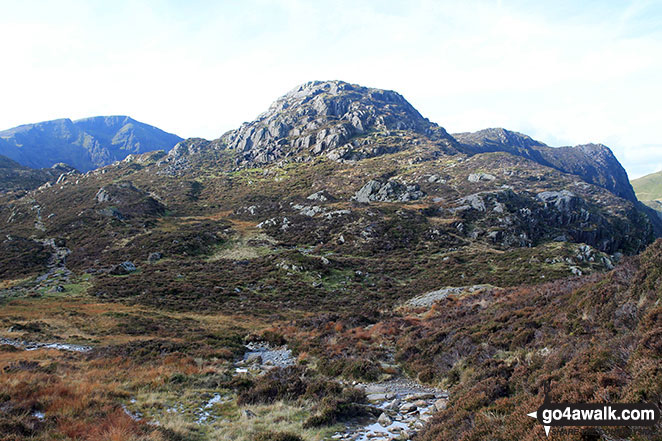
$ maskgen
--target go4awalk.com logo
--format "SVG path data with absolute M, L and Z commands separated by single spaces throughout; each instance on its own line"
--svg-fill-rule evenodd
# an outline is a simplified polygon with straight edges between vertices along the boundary
M 611 404 L 597 403 L 552 403 L 549 399 L 549 386 L 548 383 L 545 387 L 545 399 L 542 405 L 535 411 L 526 415 L 538 420 L 544 427 L 547 437 L 552 427 L 583 426 L 636 426 L 643 427 L 656 425 L 660 420 L 660 412 L 657 406 L 651 403 L 615 403 Z

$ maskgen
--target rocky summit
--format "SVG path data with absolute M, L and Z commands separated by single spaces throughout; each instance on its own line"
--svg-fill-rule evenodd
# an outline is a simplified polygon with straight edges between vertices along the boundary
M 60 121 L 41 128 L 25 128 L 0 136 L 2 148 L 21 139 L 41 140 L 54 130 L 64 139 L 80 139 L 86 166 L 32 169 L 0 157 L 3 186 L 0 197 L 0 365 L 0 436 L 4 439 L 295 440 L 434 439 L 538 439 L 537 422 L 525 415 L 542 404 L 548 379 L 555 402 L 581 402 L 607 396 L 610 402 L 660 402 L 661 264 L 660 216 L 638 201 L 622 167 L 608 148 L 599 144 L 556 148 L 501 128 L 453 135 L 425 118 L 398 93 L 334 81 L 315 81 L 299 86 L 275 101 L 265 113 L 212 141 L 200 138 L 138 143 L 141 131 L 123 131 L 129 120 Z M 628 429 L 604 428 L 604 439 L 626 439 L 636 436 Z M 95 148 L 108 142 L 126 155 Z M 575 439 L 599 439 L 582 429 Z M 48 154 L 61 144 L 43 144 Z
M 408 131 L 434 137 L 443 147 L 450 147 L 453 142 L 443 129 L 429 122 L 399 94 L 395 92 L 358 86 L 339 81 L 315 82 L 302 84 L 274 102 L 269 109 L 254 121 L 243 125 L 237 130 L 230 132 L 222 137 L 228 148 L 239 152 L 241 161 L 252 163 L 269 163 L 284 157 L 298 156 L 304 160 L 323 154 L 334 160 L 356 160 L 396 151 L 353 139 L 369 133 L 387 133 L 391 131 Z

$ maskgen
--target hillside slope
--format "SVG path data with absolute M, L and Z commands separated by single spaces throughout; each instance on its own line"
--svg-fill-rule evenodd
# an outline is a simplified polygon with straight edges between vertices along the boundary
M 644 203 L 650 207 L 658 211 L 662 211 L 662 171 L 660 172 L 652 173 L 642 177 L 632 180 L 631 183 L 638 198 Z
M 540 381 L 550 376 L 560 396 L 654 399 L 659 390 L 658 348 L 659 254 L 655 225 L 639 204 L 577 174 L 559 170 L 526 138 L 511 151 L 478 151 L 423 117 L 399 94 L 335 81 L 306 83 L 278 99 L 264 115 L 214 140 L 193 138 L 181 141 L 169 152 L 144 153 L 22 193 L 0 194 L 0 316 L 2 341 L 58 342 L 89 347 L 84 354 L 47 349 L 27 350 L 0 344 L 0 405 L 0 435 L 12 440 L 32 439 L 109 439 L 108 433 L 126 434 L 126 439 L 212 440 L 232 436 L 238 440 L 279 439 L 327 440 L 361 417 L 373 422 L 380 416 L 366 411 L 364 393 L 347 388 L 354 382 L 417 380 L 452 392 L 448 410 L 411 429 L 427 439 L 486 439 L 527 439 L 535 424 L 522 411 L 540 400 Z M 295 366 L 259 368 L 242 358 L 250 341 L 280 346 Z M 412 301 L 432 293 L 440 303 Z

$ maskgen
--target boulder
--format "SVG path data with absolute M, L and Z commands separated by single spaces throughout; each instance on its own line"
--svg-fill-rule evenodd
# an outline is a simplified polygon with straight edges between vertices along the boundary
M 381 426 L 386 427 L 390 426 L 392 424 L 392 420 L 391 419 L 386 413 L 382 413 L 379 417 L 377 421 Z
M 386 400 L 386 394 L 382 393 L 375 393 L 371 394 L 368 394 L 366 398 L 369 402 L 374 402 L 372 403 L 381 402 L 385 400 Z
M 436 411 L 439 412 L 447 408 L 445 407 L 448 406 L 448 399 L 444 398 L 439 398 L 438 400 L 434 402 L 434 408 L 438 410 Z
M 125 275 L 136 271 L 138 269 L 133 262 L 129 261 L 125 261 L 120 264 L 116 265 L 111 269 L 109 273 L 113 275 Z
M 492 181 L 496 179 L 496 177 L 490 174 L 482 173 L 473 173 L 475 174 L 470 174 L 467 178 L 469 182 L 476 183 L 482 181 L 488 181 L 486 182 Z
M 101 187 L 97 193 L 96 192 L 95 198 L 98 203 L 104 203 L 111 202 L 112 199 L 109 192 L 108 192 L 106 188 L 102 187 L 102 189 Z
M 153 252 L 149 254 L 148 259 L 148 263 L 155 263 L 161 259 L 162 259 L 163 256 L 161 252 Z
M 417 410 L 417 406 L 413 403 L 409 402 L 406 402 L 400 406 L 400 412 L 405 413 L 407 413 L 412 412 Z

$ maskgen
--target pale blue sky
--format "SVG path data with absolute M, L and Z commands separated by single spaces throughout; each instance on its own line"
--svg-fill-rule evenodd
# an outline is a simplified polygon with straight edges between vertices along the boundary
M 633 177 L 662 169 L 662 141 L 658 132 L 662 118 L 662 1 L 311 1 L 288 0 L 200 1 L 0 1 L 0 47 L 3 61 L 0 70 L 0 130 L 24 123 L 64 117 L 78 118 L 95 115 L 125 114 L 183 136 L 214 138 L 263 112 L 274 99 L 300 83 L 312 80 L 336 79 L 399 91 L 425 116 L 452 132 L 499 126 L 523 132 L 551 145 L 571 145 L 596 141 L 609 145 Z

